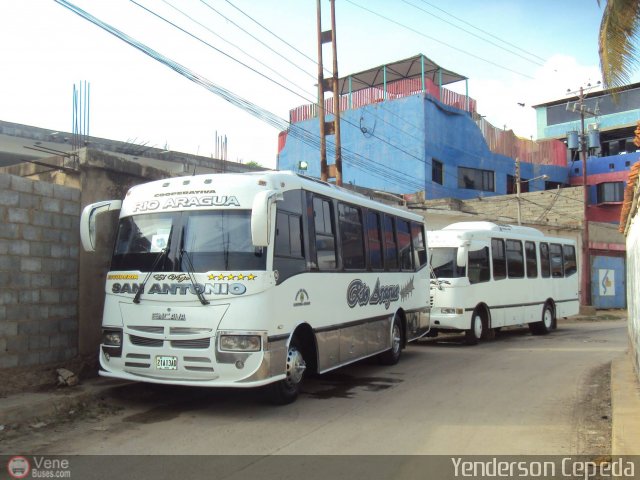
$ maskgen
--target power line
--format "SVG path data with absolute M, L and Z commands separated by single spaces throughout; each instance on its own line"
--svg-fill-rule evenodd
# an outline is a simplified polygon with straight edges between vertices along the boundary
M 420 0 L 421 2 L 426 4 L 438 10 L 475 29 L 491 37 L 527 54 L 544 62 L 547 60 L 520 47 L 500 38 L 495 35 L 476 26 L 464 20 L 425 0 Z
M 448 47 L 454 50 L 477 59 L 501 69 L 517 74 L 530 79 L 535 79 L 532 76 L 504 66 L 492 61 L 461 49 L 429 35 L 383 15 L 370 9 L 358 4 L 351 0 L 344 0 L 347 2 L 357 7 L 383 19 L 399 26 L 416 34 Z
M 497 43 L 485 38 L 462 27 L 420 7 L 412 3 L 407 0 L 401 0 L 405 3 L 427 14 L 471 35 L 479 39 L 497 47 L 523 59 L 529 62 L 539 66 L 544 66 L 544 63 L 536 60 L 533 60 L 522 55 Z
M 202 43 L 235 62 L 254 72 L 267 80 L 283 88 L 293 94 L 303 99 L 308 101 L 305 97 L 296 92 L 259 71 L 237 59 L 231 55 L 227 53 L 207 42 L 160 15 L 137 2 L 136 0 L 130 0 L 130 2 L 136 5 L 157 18 L 167 23 L 196 40 Z
M 317 60 L 312 58 L 287 41 L 276 34 L 271 30 L 262 24 L 235 5 L 229 0 L 224 0 L 231 6 L 264 30 L 276 38 L 295 51 L 305 58 L 309 60 L 317 66 Z M 328 71 L 327 69 L 324 70 Z
M 268 45 L 240 26 L 232 20 L 207 3 L 205 0 L 200 0 L 200 2 L 223 18 L 242 31 L 280 57 L 300 71 L 313 79 L 317 78 L 315 76 L 309 73 L 294 63 L 286 57 L 272 48 Z

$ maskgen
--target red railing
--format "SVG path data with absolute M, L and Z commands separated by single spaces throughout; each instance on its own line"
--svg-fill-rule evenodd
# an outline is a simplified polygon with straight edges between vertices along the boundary
M 367 88 L 348 94 L 341 95 L 339 101 L 341 111 L 358 108 L 387 100 L 393 100 L 425 92 L 446 104 L 472 113 L 476 112 L 476 100 L 443 88 L 439 89 L 432 80 L 426 79 L 423 91 L 421 78 L 397 80 L 386 85 L 386 99 L 384 89 L 373 87 Z M 317 104 L 306 104 L 290 110 L 290 122 L 295 123 L 317 117 L 318 113 Z M 332 114 L 334 110 L 333 105 L 333 98 L 329 98 L 324 101 L 326 114 Z

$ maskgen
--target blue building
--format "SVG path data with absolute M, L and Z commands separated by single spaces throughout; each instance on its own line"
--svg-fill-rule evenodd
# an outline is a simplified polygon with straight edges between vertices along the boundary
M 523 191 L 555 188 L 569 183 L 565 144 L 557 140 L 534 142 L 516 137 L 512 132 L 494 128 L 476 112 L 476 102 L 468 96 L 446 89 L 445 85 L 465 81 L 465 77 L 442 68 L 423 55 L 418 56 L 378 67 L 339 79 L 343 183 L 356 185 L 398 194 L 423 192 L 427 199 L 450 197 L 462 199 L 514 193 L 516 158 L 520 160 Z M 320 177 L 319 138 L 319 123 L 317 105 L 304 105 L 290 112 L 291 128 L 279 136 L 278 170 L 299 170 L 301 165 L 306 166 L 305 175 Z M 333 136 L 327 136 L 327 160 L 331 164 L 335 154 Z M 332 98 L 326 101 L 327 121 L 332 120 Z

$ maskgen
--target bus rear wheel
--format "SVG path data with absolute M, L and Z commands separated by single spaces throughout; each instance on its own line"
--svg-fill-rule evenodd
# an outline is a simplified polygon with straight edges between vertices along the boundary
M 475 310 L 472 316 L 471 324 L 469 329 L 465 331 L 465 344 L 470 345 L 477 345 L 483 336 L 485 328 L 485 322 L 482 314 L 479 310 Z
M 549 333 L 554 327 L 555 320 L 552 308 L 549 304 L 545 304 L 543 309 L 541 321 L 528 324 L 532 334 L 537 335 L 543 335 Z
M 302 351 L 294 338 L 291 342 L 288 348 L 286 367 L 286 378 L 270 385 L 269 397 L 272 403 L 279 405 L 284 405 L 289 404 L 295 401 L 300 393 L 300 389 L 306 368 L 306 363 Z
M 402 324 L 397 313 L 394 316 L 391 331 L 391 348 L 388 350 L 378 355 L 378 360 L 381 365 L 393 365 L 397 364 L 401 356 L 403 335 Z

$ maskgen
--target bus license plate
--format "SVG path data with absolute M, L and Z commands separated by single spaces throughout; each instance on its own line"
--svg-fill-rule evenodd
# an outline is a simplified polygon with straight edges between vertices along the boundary
M 160 370 L 177 370 L 177 356 L 156 356 L 156 368 Z

